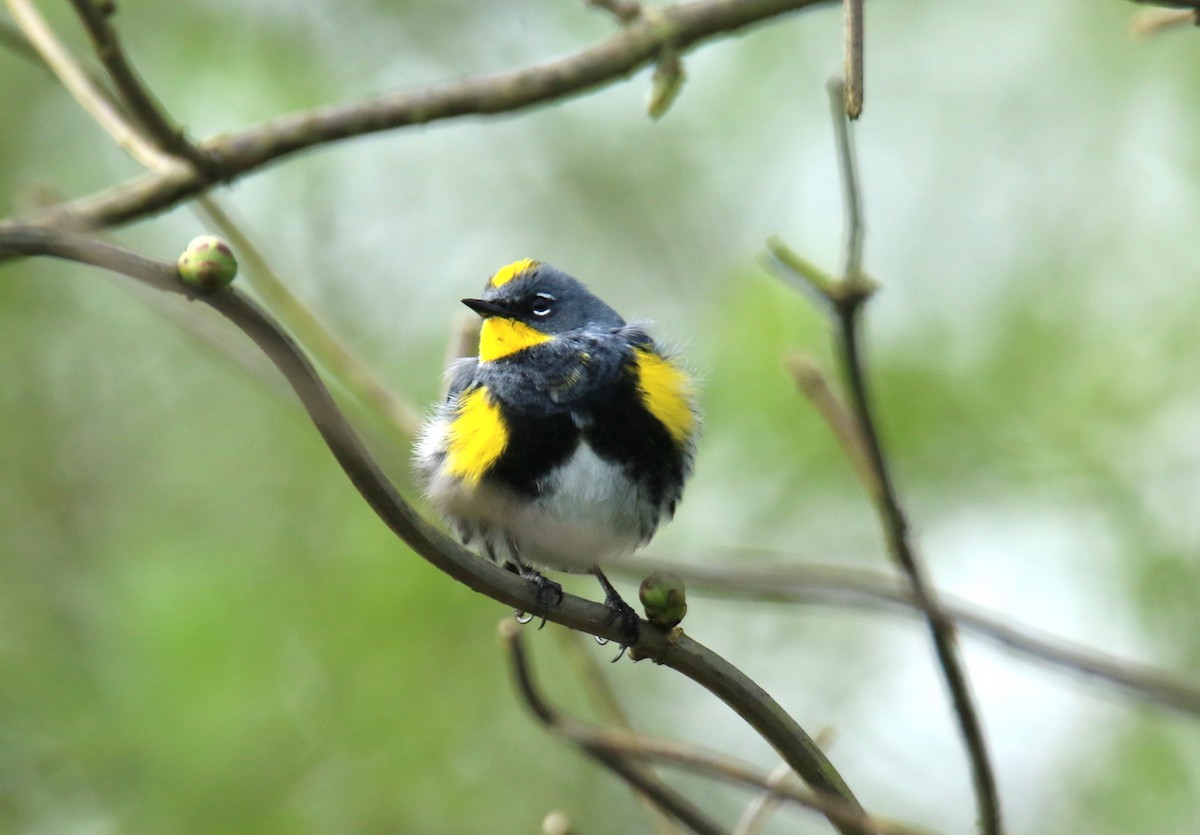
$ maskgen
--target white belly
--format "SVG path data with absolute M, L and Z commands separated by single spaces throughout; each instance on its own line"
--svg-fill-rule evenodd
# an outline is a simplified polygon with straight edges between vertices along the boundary
M 477 528 L 502 556 L 507 554 L 506 539 L 515 543 L 520 561 L 567 571 L 583 572 L 608 559 L 629 554 L 642 542 L 646 516 L 654 517 L 643 505 L 639 489 L 618 467 L 598 457 L 586 443 L 581 443 L 569 460 L 543 486 L 542 495 L 534 500 L 484 482 L 475 487 L 441 473 L 434 474 L 427 487 L 430 500 L 449 518 L 469 528 Z

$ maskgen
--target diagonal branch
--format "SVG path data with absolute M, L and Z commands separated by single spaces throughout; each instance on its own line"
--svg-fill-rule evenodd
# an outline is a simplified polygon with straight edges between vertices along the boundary
M 203 171 L 208 167 L 207 159 L 168 118 L 162 106 L 145 86 L 125 55 L 114 28 L 110 25 L 107 14 L 101 10 L 95 0 L 70 0 L 91 39 L 97 56 L 105 68 L 118 94 L 140 126 L 153 140 L 159 149 L 169 155 L 185 159 Z
M 272 270 L 264 257 L 214 197 L 200 197 L 196 208 L 222 231 L 250 266 L 251 282 L 261 297 L 285 319 L 322 362 L 359 401 L 368 406 L 394 431 L 411 438 L 418 429 L 419 411 L 390 392 L 355 354 L 336 338 L 325 323 L 300 300 Z M 136 93 L 120 87 L 125 95 L 137 99 L 142 121 L 153 123 L 153 128 L 137 126 L 115 107 L 106 90 L 80 66 L 29 0 L 8 0 L 12 8 L 22 13 L 21 22 L 36 59 L 40 58 L 98 124 L 145 166 L 157 171 L 177 170 L 181 162 L 163 152 L 177 153 L 200 166 L 199 155 L 169 124 L 168 120 L 135 78 L 116 82 L 139 87 Z M 91 27 L 101 26 L 96 50 L 102 54 L 115 53 L 128 73 L 132 73 L 121 56 L 115 33 L 91 0 L 72 0 Z
M 603 721 L 613 726 L 632 733 L 632 724 L 626 711 L 619 699 L 605 668 L 612 665 L 598 663 L 595 654 L 587 651 L 585 645 L 586 639 L 576 631 L 564 629 L 553 629 L 555 636 L 559 639 L 562 650 L 580 682 L 587 698 Z M 651 830 L 656 835 L 674 835 L 678 830 L 678 823 L 643 795 L 639 793 L 637 797 L 643 801 Z M 655 771 L 646 768 L 643 778 L 649 782 L 662 784 L 662 780 Z
M 981 721 L 975 706 L 967 674 L 959 653 L 955 625 L 941 607 L 936 592 L 911 541 L 907 520 L 899 500 L 871 407 L 861 346 L 860 315 L 873 287 L 862 274 L 863 227 L 861 201 L 849 124 L 844 109 L 844 86 L 839 82 L 830 85 L 830 101 L 837 139 L 838 155 L 845 198 L 846 230 L 841 284 L 844 290 L 832 298 L 837 325 L 837 339 L 846 376 L 849 406 L 861 430 L 862 441 L 874 474 L 873 496 L 889 551 L 909 580 L 916 604 L 926 613 L 927 623 L 970 760 L 982 831 L 988 835 L 1000 835 L 1003 830 L 998 792 Z
M 883 835 L 918 835 L 917 829 L 872 817 L 836 798 L 831 798 L 793 787 L 786 781 L 773 781 L 770 775 L 724 754 L 719 754 L 697 747 L 635 733 L 624 729 L 602 729 L 562 714 L 546 700 L 536 685 L 518 628 L 511 620 L 500 623 L 501 636 L 505 643 L 517 689 L 536 718 L 550 730 L 562 736 L 627 779 L 639 760 L 649 760 L 672 764 L 734 783 L 765 790 L 772 795 L 820 811 L 836 824 Z M 674 814 L 676 809 L 666 807 Z
M 266 305 L 283 321 L 317 359 L 318 363 L 377 418 L 383 421 L 389 432 L 410 440 L 419 430 L 421 411 L 391 390 L 361 358 L 335 335 L 329 325 L 297 295 L 271 266 L 266 257 L 215 196 L 206 194 L 194 204 L 198 213 L 209 220 L 232 245 L 242 263 L 250 268 L 247 272 L 253 288 Z
M 334 104 L 290 114 L 232 134 L 223 135 L 201 143 L 200 150 L 210 165 L 209 173 L 188 167 L 146 174 L 100 192 L 38 212 L 11 224 L 92 229 L 120 224 L 161 212 L 218 184 L 234 180 L 290 154 L 351 137 L 454 118 L 511 113 L 577 95 L 625 77 L 656 59 L 668 44 L 680 54 L 716 37 L 729 35 L 763 21 L 824 3 L 830 0 L 696 0 L 646 11 L 606 40 L 577 54 L 525 69 L 477 77 L 413 90 L 396 92 L 347 104 Z
M 638 577 L 649 571 L 669 571 L 680 576 L 692 592 L 716 598 L 818 604 L 894 612 L 924 617 L 924 611 L 916 602 L 910 585 L 901 578 L 888 573 L 821 565 L 791 565 L 765 568 L 705 566 L 695 559 L 684 563 L 642 556 L 638 557 Z M 1200 684 L 1143 664 L 1089 648 L 1018 623 L 952 595 L 939 595 L 942 610 L 962 629 L 1031 660 L 1103 684 L 1153 705 L 1170 708 L 1191 716 L 1200 716 Z
M 987 835 L 1001 835 L 1003 829 L 996 781 L 987 748 L 987 742 L 959 651 L 954 622 L 942 608 L 935 589 L 911 541 L 908 524 L 895 487 L 871 406 L 861 345 L 861 314 L 876 287 L 862 270 L 864 231 L 862 206 L 849 121 L 845 112 L 846 92 L 843 80 L 834 78 L 828 86 L 830 109 L 833 119 L 844 203 L 845 221 L 841 274 L 835 280 L 775 241 L 769 246 L 778 263 L 791 271 L 793 277 L 814 290 L 829 307 L 835 326 L 837 346 L 845 376 L 848 407 L 867 466 L 854 462 L 879 517 L 887 549 L 910 583 L 915 605 L 924 613 L 938 662 L 941 667 L 970 764 L 982 831 Z
M 232 287 L 202 296 L 178 280 L 175 264 L 142 256 L 125 248 L 51 230 L 0 227 L 0 257 L 41 255 L 92 265 L 133 278 L 152 288 L 179 295 L 211 307 L 235 325 L 263 351 L 285 377 L 340 466 L 362 496 L 384 523 L 420 557 L 469 588 L 522 611 L 538 611 L 537 591 L 531 583 L 471 553 L 429 524 L 406 502 L 373 459 L 300 348 L 258 305 Z M 819 747 L 781 706 L 745 674 L 703 645 L 682 634 L 669 634 L 644 622 L 630 654 L 676 670 L 714 694 L 755 729 L 816 792 L 862 814 L 862 807 Z M 607 606 L 565 593 L 559 603 L 546 612 L 546 619 L 611 640 L 621 640 L 625 629 Z M 831 817 L 831 823 L 844 835 L 864 833 L 863 827 Z
M 47 22 L 30 0 L 6 0 L 12 16 L 31 46 L 74 98 L 113 139 L 135 159 L 160 176 L 176 176 L 185 168 L 171 156 L 145 140 L 140 132 L 113 103 L 107 93 L 83 69 L 55 35 Z
M 518 692 L 523 698 L 526 705 L 543 726 L 575 743 L 581 750 L 625 780 L 636 791 L 638 796 L 647 800 L 652 808 L 685 825 L 691 830 L 702 835 L 724 835 L 723 827 L 687 798 L 664 783 L 651 771 L 635 759 L 593 744 L 582 734 L 583 724 L 563 716 L 543 698 L 533 682 L 528 660 L 517 624 L 511 620 L 503 620 L 498 627 L 507 652 Z M 626 735 L 634 736 L 633 732 L 625 730 Z

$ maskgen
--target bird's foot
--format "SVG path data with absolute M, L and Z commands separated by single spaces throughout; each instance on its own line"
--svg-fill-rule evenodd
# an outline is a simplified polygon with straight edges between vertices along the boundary
M 535 596 L 535 605 L 533 613 L 517 612 L 517 620 L 522 623 L 527 623 L 535 617 L 541 617 L 539 628 L 544 627 L 549 609 L 561 603 L 564 595 L 561 584 L 547 578 L 536 570 L 526 565 L 509 563 L 505 567 L 534 584 L 536 589 Z
M 612 622 L 619 620 L 621 628 L 619 642 L 619 651 L 613 662 L 619 661 L 628 648 L 636 643 L 640 635 L 640 618 L 636 611 L 627 603 L 623 599 L 599 568 L 593 568 L 592 572 L 600 582 L 605 592 L 604 604 L 612 611 Z

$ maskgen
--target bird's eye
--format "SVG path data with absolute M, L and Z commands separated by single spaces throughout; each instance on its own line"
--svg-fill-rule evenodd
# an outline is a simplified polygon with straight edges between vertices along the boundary
M 544 317 L 550 314 L 552 309 L 552 304 L 555 300 L 551 294 L 545 293 L 538 293 L 531 302 L 530 309 L 534 316 Z

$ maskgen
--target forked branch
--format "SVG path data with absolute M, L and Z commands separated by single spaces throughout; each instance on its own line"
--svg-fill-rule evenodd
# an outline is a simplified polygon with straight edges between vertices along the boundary
M 120 247 L 77 236 L 36 228 L 0 229 L 0 256 L 49 256 L 103 268 L 134 279 L 157 290 L 180 295 L 213 308 L 247 335 L 283 374 L 346 475 L 385 524 L 415 552 L 447 574 L 476 591 L 525 612 L 538 609 L 536 589 L 530 583 L 469 552 L 424 520 L 401 496 L 370 455 L 300 348 L 258 305 L 232 287 L 201 295 L 177 279 L 175 264 L 149 258 Z M 643 621 L 638 641 L 630 647 L 630 654 L 677 670 L 720 698 L 760 734 L 819 795 L 837 800 L 837 806 L 865 814 L 851 791 L 812 739 L 764 690 L 722 658 L 685 635 L 669 635 Z M 568 594 L 545 614 L 549 620 L 611 640 L 620 640 L 624 634 L 621 622 L 613 619 L 609 607 Z M 845 835 L 861 835 L 869 830 L 842 815 L 829 814 L 832 825 Z

